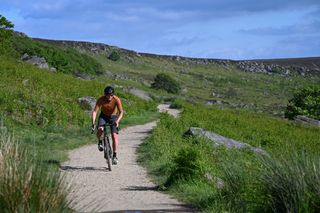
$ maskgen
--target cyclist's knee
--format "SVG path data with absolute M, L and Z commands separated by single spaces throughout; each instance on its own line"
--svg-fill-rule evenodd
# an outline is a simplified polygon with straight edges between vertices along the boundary
M 103 127 L 101 126 L 102 127 L 98 127 L 97 135 L 100 136 L 102 135 L 103 131 Z

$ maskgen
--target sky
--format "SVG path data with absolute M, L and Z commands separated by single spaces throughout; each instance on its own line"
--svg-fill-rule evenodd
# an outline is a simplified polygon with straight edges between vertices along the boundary
M 23 32 L 32 37 L 62 40 L 72 40 L 102 43 L 139 52 L 167 55 L 176 55 L 188 57 L 205 58 L 233 59 L 237 60 L 254 59 L 284 58 L 320 56 L 320 0 L 191 0 L 71 0 L 0 0 L 0 15 L 4 16 L 15 25 L 15 30 Z

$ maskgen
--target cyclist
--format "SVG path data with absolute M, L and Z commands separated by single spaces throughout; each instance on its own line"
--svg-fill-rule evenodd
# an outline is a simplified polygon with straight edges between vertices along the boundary
M 94 109 L 92 113 L 92 128 L 95 129 L 96 119 L 97 114 L 99 110 L 101 111 L 98 122 L 98 127 L 97 136 L 99 141 L 98 146 L 99 151 L 103 151 L 102 141 L 103 135 L 103 128 L 105 124 L 110 124 L 111 135 L 113 143 L 112 144 L 113 150 L 112 163 L 117 165 L 118 161 L 117 154 L 117 150 L 119 142 L 118 135 L 118 129 L 119 123 L 123 115 L 123 111 L 121 102 L 120 98 L 114 95 L 114 88 L 108 85 L 104 90 L 104 96 L 101 96 L 97 101 Z M 119 112 L 118 114 L 117 116 L 117 112 Z

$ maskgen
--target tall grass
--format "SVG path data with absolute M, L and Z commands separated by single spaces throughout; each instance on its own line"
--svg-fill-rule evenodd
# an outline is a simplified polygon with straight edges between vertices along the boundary
M 320 129 L 296 125 L 287 121 L 245 111 L 239 111 L 202 107 L 198 105 L 194 106 L 178 103 L 182 105 L 183 111 L 180 118 L 176 119 L 168 115 L 161 115 L 160 121 L 150 137 L 140 148 L 140 159 L 152 175 L 157 183 L 165 189 L 177 195 L 181 199 L 192 204 L 203 211 L 216 212 L 319 212 L 320 167 L 319 156 L 320 151 L 319 147 Z M 211 142 L 199 138 L 187 137 L 183 134 L 192 126 L 201 127 L 231 138 L 243 141 L 267 150 L 272 158 L 260 158 L 246 150 L 240 151 L 213 147 Z
M 15 141 L 14 138 L 6 134 L 1 134 L 0 143 L 0 212 L 39 212 L 43 213 L 50 212 L 72 212 L 68 207 L 68 203 L 66 198 L 67 192 L 63 180 L 58 173 L 46 167 L 38 160 L 34 159 L 30 153 Z
M 264 188 L 266 196 L 268 201 L 266 206 L 268 211 L 277 212 L 320 212 L 320 156 L 298 151 L 291 153 L 289 158 L 282 157 L 277 159 L 267 158 L 263 158 L 262 162 L 265 169 L 259 180 Z

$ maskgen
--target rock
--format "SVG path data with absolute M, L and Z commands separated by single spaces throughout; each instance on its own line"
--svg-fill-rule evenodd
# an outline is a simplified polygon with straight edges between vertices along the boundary
M 216 186 L 219 190 L 220 189 L 224 188 L 225 184 L 223 180 L 221 178 L 217 177 L 215 178 L 216 180 Z
M 21 56 L 21 60 L 25 61 L 26 60 L 30 59 L 31 57 L 26 53 L 25 53 Z
M 228 102 L 221 100 L 208 100 L 205 105 L 210 106 L 216 104 L 220 105 L 225 104 L 230 104 Z
M 28 37 L 25 33 L 16 31 L 14 31 L 14 34 L 19 37 L 27 38 Z
M 26 52 L 21 58 L 21 60 L 25 61 L 25 62 L 36 66 L 42 69 L 46 69 L 52 72 L 54 72 L 57 70 L 54 68 L 50 68 L 46 60 L 44 59 L 46 58 L 35 56 L 29 56 Z
M 213 181 L 213 176 L 211 174 L 207 173 L 204 175 L 207 180 L 209 181 Z
M 78 71 L 77 70 L 74 74 L 74 77 L 75 75 L 78 79 L 85 80 L 94 80 L 94 77 L 91 76 L 85 73 Z
M 320 127 L 320 120 L 315 120 L 317 119 L 310 118 L 306 116 L 300 115 L 299 115 L 295 117 L 294 120 L 299 123 L 306 124 L 314 126 Z
M 50 66 L 49 71 L 54 72 L 56 72 L 56 68 L 52 67 L 51 68 Z
M 22 83 L 24 86 L 28 86 L 29 82 L 29 79 L 24 79 L 22 82 Z
M 152 99 L 149 94 L 142 90 L 136 88 L 130 87 L 128 88 L 126 88 L 125 91 L 134 95 L 144 100 L 148 101 L 152 100 Z
M 96 99 L 94 97 L 86 96 L 84 97 L 82 97 L 78 99 L 78 101 L 82 109 L 86 110 L 87 113 L 91 113 L 94 109 L 96 103 Z
M 209 131 L 204 131 L 206 130 L 196 127 L 190 127 L 188 131 L 184 134 L 187 136 L 189 135 L 192 136 L 201 137 L 209 140 L 213 142 L 213 146 L 216 147 L 223 145 L 228 149 L 246 149 L 251 151 L 259 155 L 264 155 L 268 156 L 267 152 L 259 148 L 252 147 L 251 145 L 238 141 L 231 139 L 225 137 Z
M 26 62 L 36 66 L 40 68 L 47 69 L 49 69 L 49 66 L 46 61 L 43 57 L 32 56 L 30 59 L 26 60 Z

